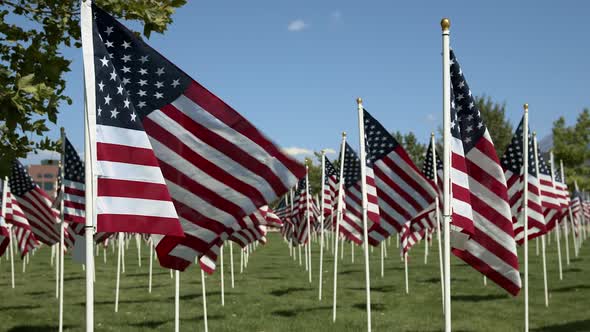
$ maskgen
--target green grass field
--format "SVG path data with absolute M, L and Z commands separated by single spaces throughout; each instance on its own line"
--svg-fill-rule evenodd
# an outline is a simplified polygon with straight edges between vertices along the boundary
M 339 265 L 338 317 L 336 323 L 332 323 L 332 291 L 333 257 L 327 253 L 324 264 L 324 295 L 322 301 L 318 300 L 319 247 L 315 242 L 312 251 L 313 284 L 309 284 L 306 270 L 289 256 L 288 247 L 277 234 L 270 234 L 268 244 L 260 247 L 251 255 L 247 269 L 240 275 L 238 246 L 234 245 L 235 275 L 235 288 L 231 290 L 229 270 L 229 246 L 225 251 L 225 306 L 221 307 L 219 273 L 206 278 L 209 327 L 210 331 L 364 331 L 366 324 L 363 262 L 360 248 L 356 247 L 355 264 L 351 263 L 351 246 L 346 244 L 344 259 Z M 97 331 L 174 331 L 174 282 L 168 271 L 154 264 L 153 292 L 148 294 L 148 247 L 142 247 L 142 267 L 138 267 L 136 243 L 132 240 L 126 253 L 126 273 L 122 275 L 119 312 L 114 314 L 116 258 L 109 247 L 107 251 L 107 264 L 103 263 L 102 248 L 97 259 L 95 294 L 95 327 Z M 371 255 L 373 327 L 375 331 L 441 331 L 443 327 L 439 278 L 438 254 L 436 246 L 431 247 L 428 265 L 423 262 L 424 244 L 413 249 L 409 263 L 410 295 L 405 294 L 403 263 L 399 259 L 398 250 L 392 241 L 385 264 L 385 277 L 380 277 L 379 247 Z M 590 255 L 587 247 L 583 246 L 579 257 L 574 259 L 571 245 L 572 263 L 565 268 L 565 252 L 562 245 L 564 261 L 564 280 L 559 282 L 556 248 L 554 240 L 547 248 L 548 279 L 550 292 L 550 307 L 544 307 L 541 256 L 536 256 L 534 240 L 530 245 L 530 322 L 532 331 L 590 331 Z M 15 259 L 16 289 L 10 289 L 10 264 L 3 256 L 0 265 L 0 331 L 57 331 L 58 303 L 55 297 L 55 271 L 50 266 L 50 248 L 44 247 L 31 257 L 25 274 L 20 259 Z M 452 307 L 454 331 L 522 331 L 524 314 L 522 294 L 514 299 L 490 282 L 484 287 L 481 275 L 460 261 L 452 258 Z M 81 266 L 74 263 L 66 255 L 64 319 L 66 331 L 83 331 L 85 324 L 85 279 Z M 193 266 L 181 274 L 180 309 L 182 331 L 203 331 L 202 301 L 199 270 Z

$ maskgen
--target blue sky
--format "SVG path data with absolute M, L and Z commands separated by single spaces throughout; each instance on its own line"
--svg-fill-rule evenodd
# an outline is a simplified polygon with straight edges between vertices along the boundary
M 354 147 L 358 145 L 355 97 L 361 96 L 367 109 L 390 130 L 412 131 L 424 142 L 441 123 L 441 38 L 439 21 L 444 15 L 451 18 L 451 41 L 474 95 L 487 94 L 499 102 L 506 102 L 509 119 L 515 124 L 520 117 L 523 103 L 530 103 L 530 126 L 542 137 L 550 133 L 553 120 L 563 114 L 570 125 L 583 107 L 590 107 L 590 37 L 589 2 L 562 1 L 406 1 L 191 1 L 175 14 L 173 23 L 164 35 L 153 35 L 148 42 L 186 72 L 236 109 L 282 147 L 305 150 L 338 149 L 341 131 L 347 131 Z M 58 137 L 62 125 L 79 151 L 83 150 L 83 102 L 81 49 L 64 49 L 64 55 L 73 59 L 72 72 L 67 75 L 68 86 L 66 93 L 75 100 L 72 106 L 64 105 L 51 137 Z

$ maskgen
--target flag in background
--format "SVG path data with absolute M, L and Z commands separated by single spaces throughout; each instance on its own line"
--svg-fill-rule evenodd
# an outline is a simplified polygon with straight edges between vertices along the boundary
M 451 154 L 451 202 L 453 223 L 469 235 L 462 248 L 454 247 L 453 254 L 466 262 L 513 295 L 517 295 L 521 288 L 521 284 L 512 219 L 505 177 L 492 140 L 453 51 L 450 51 L 451 74 Z
M 326 218 L 332 214 L 336 208 L 337 193 L 338 189 L 339 179 L 338 180 L 339 175 L 336 169 L 326 156 L 324 156 L 324 193 L 323 197 L 324 203 L 324 209 L 323 213 Z
M 64 162 L 63 168 L 64 178 L 64 191 L 63 195 L 64 211 L 64 221 L 71 223 L 85 223 L 85 173 L 84 164 L 73 146 L 66 137 L 64 142 L 65 146 L 64 149 L 65 153 L 63 158 Z
M 10 243 L 10 237 L 9 230 L 6 223 L 4 219 L 0 215 L 0 258 L 5 253 L 6 249 Z
M 33 234 L 31 226 L 25 216 L 24 213 L 18 204 L 13 198 L 8 185 L 7 187 L 5 209 L 6 207 L 5 216 L 5 222 L 12 225 L 12 231 L 14 235 L 13 239 L 20 253 L 22 258 L 31 250 L 39 246 L 39 243 Z
M 522 244 L 524 240 L 523 199 L 524 190 L 528 190 L 528 201 L 526 205 L 528 210 L 528 236 L 529 240 L 542 235 L 546 233 L 545 219 L 542 206 L 540 190 L 540 182 L 537 175 L 532 134 L 529 134 L 528 141 L 528 168 L 526 172 L 528 183 L 528 188 L 524 189 L 523 152 L 523 128 L 524 116 L 520 122 L 501 160 L 501 164 L 503 168 L 507 183 L 509 199 L 512 213 L 513 224 L 516 242 Z
M 96 202 L 98 231 L 133 232 L 160 234 L 164 236 L 155 236 L 160 263 L 165 267 L 182 270 L 242 226 L 243 218 L 280 197 L 305 174 L 305 168 L 284 153 L 242 116 L 154 50 L 103 10 L 93 4 L 94 22 L 94 62 L 96 90 L 98 193 Z

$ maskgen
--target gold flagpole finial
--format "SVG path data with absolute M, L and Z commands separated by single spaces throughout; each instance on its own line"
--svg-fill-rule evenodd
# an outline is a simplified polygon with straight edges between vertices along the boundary
M 443 31 L 445 30 L 449 30 L 451 24 L 449 19 L 447 18 L 443 18 L 440 23 L 441 27 Z
M 433 132 L 431 132 L 431 137 L 434 137 L 435 135 L 435 133 Z
M 357 103 L 357 104 L 361 104 L 362 103 L 362 99 L 363 98 L 359 97 L 356 99 Z
M 65 128 L 63 127 L 60 128 L 60 133 L 63 135 L 65 132 Z
M 525 103 L 523 106 L 525 111 L 528 111 L 529 107 L 528 103 Z
M 347 135 L 345 131 L 342 132 L 342 137 L 346 137 L 346 135 Z

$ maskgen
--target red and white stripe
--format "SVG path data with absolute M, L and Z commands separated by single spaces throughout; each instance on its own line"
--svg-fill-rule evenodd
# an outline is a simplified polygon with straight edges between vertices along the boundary
M 542 235 L 546 233 L 545 216 L 544 217 L 539 186 L 539 179 L 531 174 L 527 174 L 528 178 L 528 201 L 527 205 L 528 211 L 528 236 L 529 240 Z M 505 174 L 507 181 L 508 191 L 513 219 L 514 232 L 517 243 L 522 244 L 524 240 L 524 221 L 522 217 L 523 213 L 523 174 L 514 174 L 511 170 L 506 170 Z
M 355 185 L 345 188 L 344 197 L 343 218 L 339 229 L 342 234 L 351 241 L 359 245 L 363 242 L 362 200 L 361 187 L 361 181 L 359 180 Z M 376 223 L 380 223 L 379 209 L 375 176 L 373 168 L 367 166 L 366 172 L 367 202 L 368 200 L 367 211 L 367 219 L 369 230 Z
M 34 188 L 26 193 L 21 197 L 12 194 L 9 202 L 7 199 L 7 213 L 12 210 L 13 216 L 21 221 L 20 217 L 24 217 L 28 222 L 37 240 L 47 245 L 52 245 L 58 243 L 60 239 L 59 226 L 59 215 L 52 207 L 52 201 L 46 193 L 34 183 Z M 20 213 L 18 210 L 20 207 Z
M 539 180 L 539 187 L 541 198 L 541 203 L 544 208 L 555 209 L 560 209 L 560 197 L 559 190 L 553 185 L 553 181 L 551 175 L 545 174 L 538 172 Z
M 85 184 L 78 182 L 65 179 L 64 182 L 64 193 L 63 197 L 64 201 L 64 221 L 68 222 L 77 223 L 85 223 Z
M 338 180 L 336 176 L 330 175 L 332 176 L 327 176 L 327 184 L 324 185 L 324 193 L 323 197 L 324 203 L 324 216 L 329 216 L 335 211 L 336 207 L 337 196 L 338 186 Z
M 10 237 L 9 230 L 4 222 L 4 221 L 0 216 L 0 257 L 4 254 L 10 242 Z
M 411 248 L 414 245 L 420 241 L 429 233 L 431 234 L 431 230 L 433 230 L 436 225 L 432 222 L 436 219 L 432 215 L 437 212 L 431 209 L 420 214 L 412 220 L 405 223 L 402 227 L 400 239 L 402 255 L 405 255 Z

